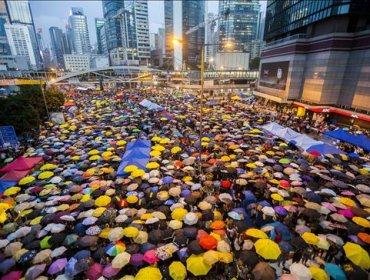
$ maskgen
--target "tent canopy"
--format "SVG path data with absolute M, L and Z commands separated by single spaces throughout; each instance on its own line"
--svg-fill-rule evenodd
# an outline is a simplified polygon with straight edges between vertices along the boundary
M 24 157 L 20 157 L 8 164 L 4 167 L 0 169 L 0 172 L 8 172 L 13 170 L 18 171 L 30 170 L 31 169 L 37 164 L 44 160 L 43 159 L 42 157 L 30 157 L 28 158 Z
M 324 143 L 322 144 L 314 145 L 308 148 L 307 151 L 309 152 L 314 151 L 318 152 L 322 155 L 333 154 L 345 154 L 345 152 L 333 146 Z
M 139 104 L 144 107 L 148 109 L 149 110 L 153 110 L 162 111 L 163 109 L 164 108 L 158 105 L 159 104 L 154 103 L 147 99 L 143 99 L 145 100 L 142 100 Z
M 18 181 L 29 174 L 30 170 L 26 170 L 20 171 L 12 170 L 8 172 L 0 178 L 0 181 Z
M 330 131 L 326 131 L 324 134 L 331 137 L 339 140 L 345 142 L 349 143 L 353 145 L 358 146 L 362 148 L 366 151 L 370 151 L 370 139 L 363 135 L 358 136 L 350 133 L 342 129 L 335 129 L 337 130 Z
M 0 180 L 0 194 L 1 194 L 7 189 L 11 187 L 16 185 L 17 182 L 15 181 L 4 181 Z
M 280 125 L 275 122 L 271 122 L 269 123 L 268 123 L 260 127 L 262 129 L 273 134 L 275 134 L 275 132 L 284 128 L 284 127 Z
M 125 167 L 129 165 L 134 165 L 141 169 L 145 170 L 146 168 L 146 164 L 148 163 L 150 158 L 151 144 L 150 140 L 137 140 L 133 142 L 130 142 L 127 146 L 126 151 L 122 158 L 120 165 L 118 168 L 117 173 L 118 176 L 122 176 L 127 175 L 124 171 Z

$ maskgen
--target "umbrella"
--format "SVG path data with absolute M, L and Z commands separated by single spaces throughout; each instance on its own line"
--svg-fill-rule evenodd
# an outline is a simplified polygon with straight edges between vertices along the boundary
M 275 279 L 275 272 L 274 270 L 268 263 L 264 262 L 260 262 L 253 268 L 252 273 L 255 280 L 262 280 L 271 279 Z
M 257 253 L 265 259 L 267 259 L 276 260 L 279 256 L 281 253 L 281 251 L 277 243 L 269 239 L 259 239 L 255 244 L 255 248 Z
M 55 261 L 51 264 L 48 270 L 48 274 L 52 275 L 60 273 L 62 271 L 63 271 L 67 264 L 67 258 L 63 258 Z
M 26 279 L 35 279 L 44 272 L 45 268 L 46 268 L 46 264 L 38 264 L 40 265 L 36 265 L 32 267 L 31 267 L 27 270 L 25 275 Z
M 203 261 L 207 264 L 211 266 L 219 261 L 220 255 L 219 257 L 219 252 L 218 252 L 214 250 L 207 250 L 203 255 Z
M 86 274 L 89 280 L 96 280 L 102 276 L 103 270 L 103 266 L 99 263 L 94 263 L 88 270 Z
M 245 234 L 251 237 L 262 239 L 268 239 L 268 237 L 266 233 L 261 230 L 253 228 L 251 228 L 247 230 L 246 229 Z
M 135 279 L 136 280 L 148 280 L 146 279 L 160 280 L 162 279 L 162 275 L 159 269 L 155 267 L 146 267 L 141 269 L 140 269 L 138 273 L 136 274 Z
M 204 262 L 204 258 L 200 255 L 196 255 L 192 254 L 186 261 L 187 266 L 187 270 L 193 274 L 194 276 L 198 276 L 207 275 L 209 271 L 211 268 L 211 266 Z
M 347 278 L 344 272 L 340 266 L 330 263 L 326 263 L 324 268 L 327 274 L 333 278 L 333 279 L 338 280 L 347 280 Z
M 106 254 L 110 255 L 111 256 L 116 256 L 121 253 L 125 251 L 126 247 L 124 243 L 120 241 L 117 241 L 117 242 L 109 244 L 106 249 Z
M 319 237 L 314 234 L 310 232 L 304 232 L 301 236 L 306 243 L 308 244 L 317 245 L 320 241 Z
M 130 259 L 131 255 L 126 252 L 123 252 L 119 254 L 115 256 L 115 257 L 112 261 L 112 267 L 115 268 L 120 269 L 126 265 L 130 262 Z
M 23 273 L 22 271 L 13 271 L 5 275 L 0 279 L 2 280 L 17 280 L 21 279 L 21 277 Z
M 360 245 L 351 242 L 347 242 L 343 247 L 346 257 L 352 262 L 356 265 L 364 269 L 369 269 L 370 267 L 370 258 L 368 252 L 363 249 Z
M 307 267 L 300 263 L 293 263 L 289 268 L 291 274 L 295 276 L 297 279 L 302 280 L 310 280 L 312 276 L 310 271 Z
M 325 271 L 325 270 L 322 269 L 318 267 L 313 266 L 309 268 L 309 270 L 313 279 L 316 280 L 329 280 L 329 277 Z
M 154 264 L 159 261 L 159 259 L 156 254 L 156 251 L 154 250 L 149 250 L 145 252 L 143 258 L 144 261 L 150 264 Z
M 172 279 L 177 280 L 185 280 L 187 276 L 187 273 L 186 268 L 182 263 L 178 261 L 175 261 L 171 263 L 169 267 L 169 273 Z
M 117 269 L 113 268 L 111 264 L 107 264 L 103 269 L 102 274 L 104 277 L 111 278 L 117 275 L 120 271 L 120 269 Z

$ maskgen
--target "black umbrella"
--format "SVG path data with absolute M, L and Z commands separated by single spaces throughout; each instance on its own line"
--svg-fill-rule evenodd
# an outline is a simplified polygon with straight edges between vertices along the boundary
M 188 250 L 190 254 L 199 254 L 204 253 L 204 251 L 202 247 L 200 246 L 198 241 L 196 240 L 191 241 L 188 245 Z
M 297 249 L 304 249 L 308 246 L 307 244 L 301 236 L 296 236 L 298 237 L 294 237 L 291 241 L 292 246 L 296 248 Z
M 246 250 L 244 250 L 240 253 L 239 258 L 243 263 L 243 264 L 247 265 L 250 270 L 254 268 L 259 262 L 259 260 L 258 256 L 255 252 Z
M 154 244 L 158 244 L 157 243 L 161 242 L 161 241 L 163 237 L 163 231 L 158 229 L 154 229 L 156 230 L 152 230 L 149 234 L 149 238 L 148 236 L 149 243 L 150 242 Z

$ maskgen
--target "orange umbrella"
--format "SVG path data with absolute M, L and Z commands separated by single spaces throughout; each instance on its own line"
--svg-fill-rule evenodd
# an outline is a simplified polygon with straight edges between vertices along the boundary
M 224 228 L 225 228 L 225 223 L 222 221 L 217 220 L 215 221 L 210 224 L 210 228 L 214 230 L 220 230 Z
M 360 233 L 358 233 L 357 237 L 358 235 L 358 239 L 359 238 L 364 242 L 368 244 L 370 244 L 370 234 L 369 234 L 362 232 Z
M 199 241 L 199 245 L 204 249 L 208 250 L 215 249 L 217 246 L 217 239 L 210 235 L 205 235 L 201 237 Z

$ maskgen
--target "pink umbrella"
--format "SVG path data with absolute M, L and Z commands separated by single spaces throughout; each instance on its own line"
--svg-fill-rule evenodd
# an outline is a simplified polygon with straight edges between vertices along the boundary
M 353 192 L 349 191 L 345 191 L 341 192 L 341 195 L 348 196 L 355 196 L 355 194 Z
M 286 205 L 284 206 L 283 206 L 287 211 L 292 213 L 296 213 L 298 209 L 297 208 L 296 206 L 290 205 Z
M 350 218 L 354 217 L 354 215 L 351 210 L 352 209 L 349 208 L 345 209 L 341 209 L 337 212 L 340 214 L 348 218 Z
M 96 280 L 102 276 L 103 271 L 103 267 L 102 265 L 98 263 L 94 263 L 89 269 L 86 274 L 87 278 L 90 280 Z
M 150 264 L 154 264 L 159 261 L 159 259 L 156 255 L 156 251 L 154 250 L 149 250 L 144 253 L 144 255 L 143 260 L 148 263 Z
M 113 268 L 111 264 L 109 264 L 105 266 L 102 273 L 103 276 L 109 278 L 113 277 L 119 273 L 120 271 L 120 269 L 117 269 Z
M 323 202 L 321 203 L 322 205 L 323 206 L 328 209 L 334 212 L 338 211 L 337 210 L 331 203 L 327 202 Z
M 2 280 L 18 280 L 20 279 L 22 275 L 22 271 L 13 271 L 5 275 L 0 279 Z

